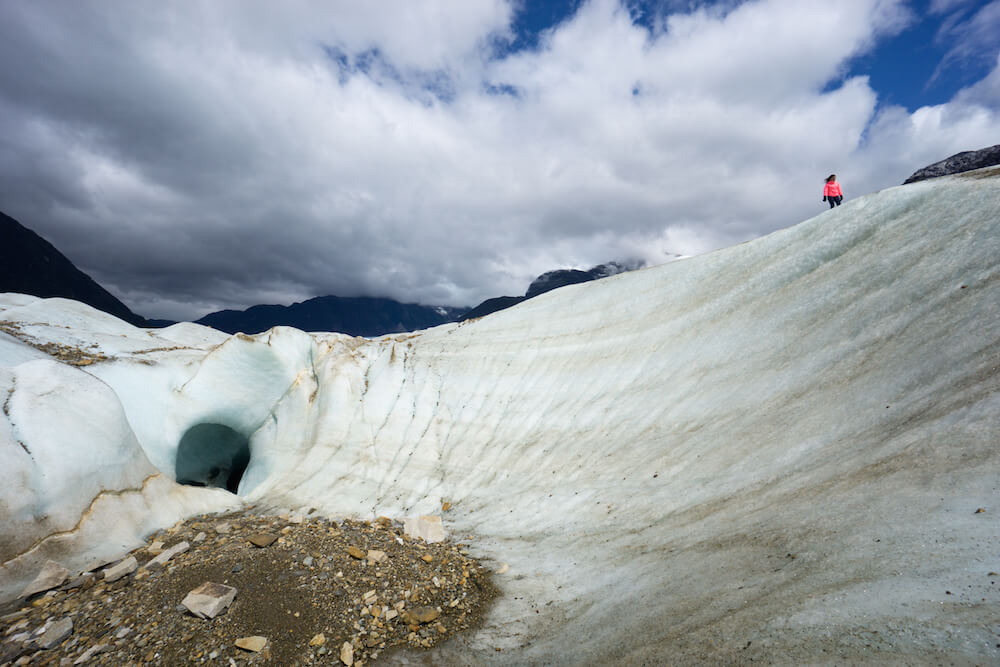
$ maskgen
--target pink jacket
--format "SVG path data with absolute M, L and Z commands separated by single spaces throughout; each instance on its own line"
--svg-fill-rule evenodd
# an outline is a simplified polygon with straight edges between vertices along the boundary
M 838 182 L 834 181 L 826 182 L 823 193 L 824 197 L 842 196 L 841 187 Z

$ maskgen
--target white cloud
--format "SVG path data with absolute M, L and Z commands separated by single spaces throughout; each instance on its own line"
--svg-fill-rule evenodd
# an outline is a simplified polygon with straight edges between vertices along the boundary
M 1000 0 L 990 0 L 968 16 L 961 10 L 956 11 L 947 18 L 937 36 L 939 42 L 951 45 L 937 72 L 936 77 L 949 66 L 961 65 L 968 62 L 985 61 L 989 62 L 995 59 L 1000 50 Z M 937 11 L 946 13 L 957 8 L 953 6 L 941 6 Z
M 654 262 L 702 252 L 786 226 L 820 211 L 822 177 L 835 170 L 851 197 L 900 181 L 915 169 L 952 153 L 995 143 L 1000 124 L 996 74 L 937 108 L 877 110 L 877 95 L 863 76 L 843 80 L 848 62 L 912 19 L 904 3 L 881 0 L 763 0 L 667 17 L 649 32 L 614 0 L 593 0 L 546 36 L 536 49 L 496 60 L 496 40 L 510 39 L 511 5 L 497 0 L 443 2 L 249 4 L 235 1 L 135 6 L 121 3 L 7 4 L 0 6 L 0 117 L 9 137 L 0 147 L 0 208 L 40 232 L 146 316 L 196 316 L 212 309 L 297 300 L 323 294 L 390 296 L 409 301 L 473 305 L 486 297 L 522 293 L 534 276 L 546 270 L 638 256 Z
M 971 4 L 974 0 L 931 0 L 928 10 L 930 14 L 941 14 L 950 12 L 954 10 Z

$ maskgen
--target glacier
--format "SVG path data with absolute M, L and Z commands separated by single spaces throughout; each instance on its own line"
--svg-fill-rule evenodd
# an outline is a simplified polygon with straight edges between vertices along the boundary
M 70 300 L 0 294 L 0 445 L 4 451 L 0 599 L 13 599 L 49 558 L 77 570 L 114 559 L 152 532 L 187 516 L 245 505 L 364 518 L 443 513 L 446 529 L 495 566 L 502 593 L 481 629 L 435 649 L 435 664 L 651 664 L 766 660 L 777 662 L 1000 662 L 1000 318 L 1000 167 L 881 190 L 763 238 L 709 254 L 556 290 L 479 320 L 371 339 L 277 328 L 255 336 L 229 336 L 191 323 L 143 330 Z M 236 495 L 214 486 L 245 464 Z M 208 486 L 177 485 L 178 475 Z

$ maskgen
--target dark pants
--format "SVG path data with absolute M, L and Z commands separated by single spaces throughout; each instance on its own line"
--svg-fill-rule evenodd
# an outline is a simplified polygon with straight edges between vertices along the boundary
M 843 198 L 842 196 L 828 196 L 827 199 L 830 205 L 830 208 L 834 208 L 834 206 L 840 206 Z

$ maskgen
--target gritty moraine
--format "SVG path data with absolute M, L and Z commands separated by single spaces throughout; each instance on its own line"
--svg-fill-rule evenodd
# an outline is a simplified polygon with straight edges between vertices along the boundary
M 179 665 L 183 664 L 240 665 L 367 665 L 393 647 L 428 649 L 455 634 L 476 626 L 498 593 L 487 568 L 468 555 L 467 544 L 449 540 L 432 544 L 406 535 L 401 524 L 384 517 L 371 522 L 296 515 L 259 515 L 251 509 L 236 513 L 196 516 L 149 537 L 147 544 L 89 573 L 70 577 L 59 587 L 0 607 L 0 665 Z M 197 618 L 182 603 L 188 593 L 207 582 L 233 587 L 237 591 L 232 603 L 213 619 Z M 176 546 L 178 552 L 161 566 L 150 564 L 155 556 Z M 109 578 L 126 571 L 119 579 L 110 582 L 103 572 L 116 566 Z

